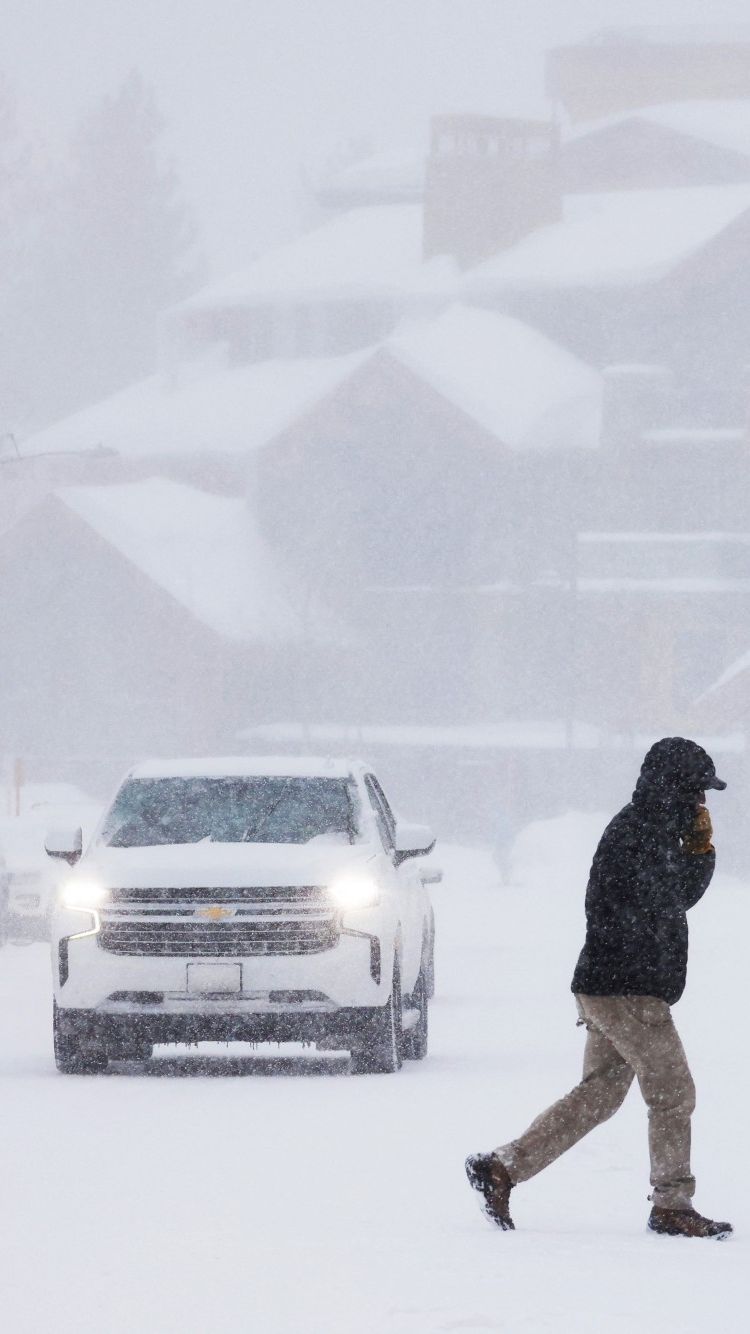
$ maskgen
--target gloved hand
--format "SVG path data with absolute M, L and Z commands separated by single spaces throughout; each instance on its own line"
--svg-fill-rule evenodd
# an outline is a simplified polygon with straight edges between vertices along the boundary
M 711 818 L 707 807 L 701 805 L 696 814 L 692 826 L 687 833 L 683 836 L 682 845 L 684 851 L 693 854 L 703 854 L 714 850 L 712 840 L 713 831 Z

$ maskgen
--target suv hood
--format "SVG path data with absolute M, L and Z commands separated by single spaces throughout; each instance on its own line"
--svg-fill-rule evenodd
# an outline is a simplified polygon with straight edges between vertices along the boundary
M 373 858 L 373 849 L 367 845 L 316 841 L 306 844 L 206 843 L 130 848 L 93 847 L 86 854 L 70 878 L 95 876 L 111 888 L 234 888 L 258 886 L 273 887 L 326 884 L 336 875 L 363 865 Z

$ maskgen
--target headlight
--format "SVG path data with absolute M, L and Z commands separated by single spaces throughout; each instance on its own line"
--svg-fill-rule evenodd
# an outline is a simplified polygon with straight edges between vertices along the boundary
M 337 905 L 343 909 L 354 910 L 375 906 L 379 901 L 380 896 L 378 885 L 375 879 L 370 876 L 354 872 L 340 876 L 330 884 L 330 893 Z
M 61 906 L 65 908 L 95 911 L 101 906 L 107 897 L 109 891 L 98 881 L 81 878 L 65 881 L 60 890 L 59 899 Z

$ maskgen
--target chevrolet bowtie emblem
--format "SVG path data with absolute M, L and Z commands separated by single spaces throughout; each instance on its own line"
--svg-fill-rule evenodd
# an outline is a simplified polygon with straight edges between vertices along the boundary
M 218 906 L 210 906 L 198 909 L 196 915 L 213 922 L 223 921 L 232 918 L 235 910 Z

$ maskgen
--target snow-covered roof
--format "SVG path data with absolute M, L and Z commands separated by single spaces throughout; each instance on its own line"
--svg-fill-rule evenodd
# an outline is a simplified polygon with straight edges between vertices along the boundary
M 515 449 L 530 447 L 597 447 L 600 437 L 603 380 L 601 374 L 537 331 L 511 317 L 480 309 L 455 304 L 435 319 L 412 322 L 402 327 L 388 342 L 387 349 L 410 370 L 502 442 Z
M 579 554 L 576 589 L 585 593 L 639 592 L 651 594 L 674 593 L 684 594 L 736 592 L 750 590 L 750 533 L 709 531 L 701 532 L 586 532 L 579 534 Z
M 263 776 L 278 777 L 324 777 L 345 778 L 351 775 L 357 763 L 344 758 L 334 758 L 303 756 L 270 755 L 266 756 L 235 756 L 151 759 L 138 764 L 129 771 L 128 777 L 136 778 L 247 777 Z
M 373 355 L 374 347 L 340 357 L 266 361 L 239 368 L 194 369 L 189 365 L 174 379 L 153 376 L 28 438 L 21 447 L 25 455 L 89 450 L 102 445 L 127 457 L 164 454 L 245 453 L 266 444 L 320 403 Z M 602 394 L 602 376 L 541 334 L 511 318 L 493 312 L 455 304 L 435 318 L 407 322 L 381 346 L 509 447 L 593 446 L 598 443 Z
M 388 199 L 419 200 L 424 188 L 427 147 L 426 142 L 419 147 L 406 150 L 402 147 L 370 154 L 358 160 L 324 170 L 317 179 L 316 188 L 318 193 L 332 198 L 355 199 L 368 202 Z
M 588 38 L 586 45 L 633 44 L 664 45 L 733 45 L 750 43 L 750 25 L 743 23 L 706 24 L 700 23 L 682 24 L 664 24 L 621 26 L 612 26 L 597 31 Z
M 243 453 L 267 442 L 334 389 L 368 354 L 360 352 L 334 358 L 275 359 L 235 368 L 218 367 L 210 372 L 189 366 L 173 380 L 166 376 L 155 376 L 139 382 L 28 437 L 21 446 L 22 455 L 85 451 L 102 445 L 126 456 L 203 453 Z
M 634 122 L 646 122 L 668 129 L 676 133 L 691 137 L 727 151 L 750 156 L 750 99 L 725 99 L 721 100 L 692 100 L 660 104 L 621 112 L 593 121 L 577 123 L 566 130 L 563 137 L 565 142 L 573 142 L 601 132 L 616 126 Z
M 402 204 L 355 208 L 292 241 L 264 253 L 249 268 L 209 286 L 176 308 L 180 311 L 222 308 L 287 300 L 296 302 L 304 300 L 388 299 L 401 298 L 406 292 L 452 294 L 458 290 L 459 274 L 457 263 L 445 255 L 425 262 L 422 255 L 423 233 L 421 204 Z
M 529 290 L 541 288 L 614 287 L 658 281 L 704 247 L 750 208 L 750 185 L 678 188 L 652 191 L 626 191 L 566 197 L 563 221 L 536 230 L 517 244 L 476 267 L 466 278 L 467 289 L 477 293 L 501 290 Z
M 278 641 L 295 637 L 300 631 L 264 544 L 255 532 L 245 501 L 210 494 L 182 484 L 156 477 L 136 483 L 65 488 L 56 493 L 57 499 L 152 581 L 185 607 L 196 619 L 226 639 L 242 641 Z
M 410 190 L 419 195 L 424 183 L 426 144 L 421 154 L 399 150 L 384 151 L 374 154 L 341 169 L 334 175 L 337 188 L 355 189 L 375 193 L 394 188 L 405 192 Z

